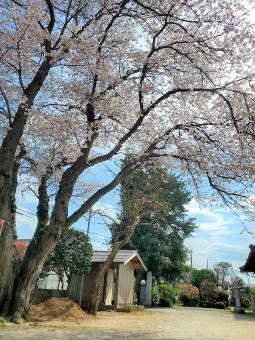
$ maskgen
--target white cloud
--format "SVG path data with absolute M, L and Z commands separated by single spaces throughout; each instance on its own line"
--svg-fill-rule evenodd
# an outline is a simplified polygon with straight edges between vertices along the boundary
M 105 204 L 98 202 L 94 205 L 94 206 L 92 210 L 96 211 L 97 210 L 101 211 L 104 214 L 114 219 L 116 219 L 117 215 L 117 211 L 115 206 L 109 204 Z
M 248 245 L 253 242 L 250 235 L 246 234 L 240 235 L 242 228 L 242 222 L 245 221 L 245 216 L 239 216 L 239 218 L 230 215 L 231 211 L 227 209 L 220 208 L 214 205 L 209 207 L 200 206 L 198 202 L 193 198 L 190 203 L 186 207 L 190 216 L 197 218 L 197 222 L 199 227 L 192 237 L 186 240 L 185 243 L 187 247 L 193 250 L 193 265 L 197 268 L 206 268 L 208 259 L 209 263 L 209 267 L 211 270 L 216 262 L 225 261 L 230 262 L 235 270 L 235 274 L 241 276 L 247 281 L 247 278 L 239 272 L 239 267 L 244 264 L 249 252 Z M 250 280 L 251 283 L 254 279 Z
M 203 222 L 199 223 L 199 227 L 201 231 L 202 230 L 206 231 L 215 235 L 225 235 L 229 233 L 229 228 L 227 227 L 233 223 L 234 223 L 233 219 L 228 217 L 228 218 L 219 213 L 219 209 L 215 209 L 206 207 L 201 207 L 198 202 L 194 199 L 192 199 L 188 205 L 185 207 L 187 208 L 189 216 L 206 218 L 206 222 Z

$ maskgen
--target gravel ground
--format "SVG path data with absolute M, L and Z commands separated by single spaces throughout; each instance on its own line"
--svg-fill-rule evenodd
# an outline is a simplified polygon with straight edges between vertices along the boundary
M 98 339 L 102 340 L 107 339 L 129 340 L 136 339 L 142 340 L 149 339 L 190 340 L 224 340 L 228 339 L 235 340 L 251 340 L 255 339 L 255 317 L 251 315 L 237 315 L 227 311 L 209 309 L 176 307 L 172 309 L 152 309 L 141 312 L 129 313 L 101 312 L 98 317 L 90 317 L 85 321 L 73 323 L 63 322 L 47 322 L 33 324 L 13 325 L 0 329 L 0 339 L 7 340 L 30 339 L 36 340 L 59 339 Z

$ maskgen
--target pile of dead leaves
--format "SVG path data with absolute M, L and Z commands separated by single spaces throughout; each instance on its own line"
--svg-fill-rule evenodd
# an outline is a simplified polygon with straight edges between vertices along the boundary
M 33 306 L 32 307 L 32 314 L 31 321 L 52 321 L 50 320 L 59 321 L 83 321 L 88 318 L 88 315 L 82 310 L 78 304 L 67 298 L 51 298 L 41 303 Z

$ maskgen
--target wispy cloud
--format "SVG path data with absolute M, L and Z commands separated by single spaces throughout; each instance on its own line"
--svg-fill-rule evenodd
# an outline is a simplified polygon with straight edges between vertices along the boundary
M 186 207 L 189 215 L 193 217 L 201 217 L 199 218 L 203 221 L 199 221 L 199 225 L 200 229 L 206 231 L 210 233 L 221 235 L 225 235 L 229 233 L 229 229 L 228 226 L 232 224 L 233 224 L 233 218 L 224 216 L 223 214 L 216 209 L 211 208 L 207 207 L 203 207 L 199 206 L 199 203 L 194 199 L 192 199 L 188 205 Z
M 186 246 L 193 250 L 193 263 L 196 268 L 206 268 L 207 260 L 209 264 L 209 268 L 213 268 L 214 264 L 221 261 L 226 261 L 231 263 L 234 269 L 236 274 L 242 276 L 247 282 L 247 278 L 240 273 L 239 268 L 245 261 L 248 255 L 249 250 L 248 245 L 253 242 L 251 235 L 240 235 L 243 225 L 241 224 L 245 218 L 245 216 L 235 217 L 229 209 L 224 209 L 216 205 L 210 206 L 200 206 L 198 202 L 194 198 L 187 206 L 187 210 L 189 215 L 196 218 L 198 226 L 199 227 L 192 237 L 185 241 Z

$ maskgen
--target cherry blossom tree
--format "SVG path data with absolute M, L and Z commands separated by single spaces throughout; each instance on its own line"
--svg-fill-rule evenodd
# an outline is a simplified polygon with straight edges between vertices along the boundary
M 121 179 L 146 162 L 159 162 L 188 176 L 197 191 L 201 196 L 206 179 L 226 204 L 240 204 L 253 189 L 254 165 L 254 77 L 251 72 L 254 56 L 253 50 L 254 26 L 249 21 L 247 10 L 232 0 L 222 2 L 194 1 L 173 2 L 165 1 L 106 1 L 8 0 L 1 7 L 1 32 L 0 71 L 5 81 L 1 85 L 1 115 L 2 145 L 0 151 L 0 216 L 10 222 L 11 228 L 4 228 L 0 253 L 0 311 L 23 317 L 29 309 L 32 291 L 43 264 L 54 248 L 64 228 L 70 226 L 88 211 L 95 202 L 118 185 Z M 19 162 L 30 164 L 28 174 L 30 181 L 35 181 L 38 187 L 38 222 L 35 235 L 27 250 L 20 271 L 14 281 L 12 272 L 15 211 L 15 194 Z M 93 190 L 76 211 L 70 212 L 69 206 L 81 178 L 87 171 L 104 162 L 120 160 L 123 154 L 132 155 L 133 161 L 118 172 L 109 183 Z M 55 193 L 48 186 L 53 179 L 57 183 Z M 54 198 L 54 207 L 49 209 L 49 194 Z
M 79 51 L 80 45 L 85 50 L 91 46 L 90 42 L 81 37 L 86 30 L 90 30 L 93 23 L 99 20 L 103 22 L 120 10 L 126 5 L 127 1 L 107 3 L 103 4 L 94 1 L 72 0 L 61 1 L 41 0 L 8 0 L 0 3 L 1 28 L 0 33 L 0 71 L 1 75 L 0 90 L 1 138 L 0 157 L 0 215 L 5 224 L 1 239 L 0 258 L 0 310 L 5 313 L 8 309 L 13 287 L 12 283 L 14 274 L 13 265 L 15 258 L 15 252 L 14 241 L 16 237 L 15 222 L 15 195 L 17 184 L 17 173 L 19 165 L 19 160 L 22 156 L 19 147 L 28 118 L 33 114 L 31 109 L 37 105 L 37 101 L 47 96 L 46 89 L 51 87 L 52 82 L 58 82 L 62 79 L 59 69 L 64 68 L 66 56 L 72 54 L 78 56 L 84 51 Z M 68 73 L 68 65 L 64 70 Z

